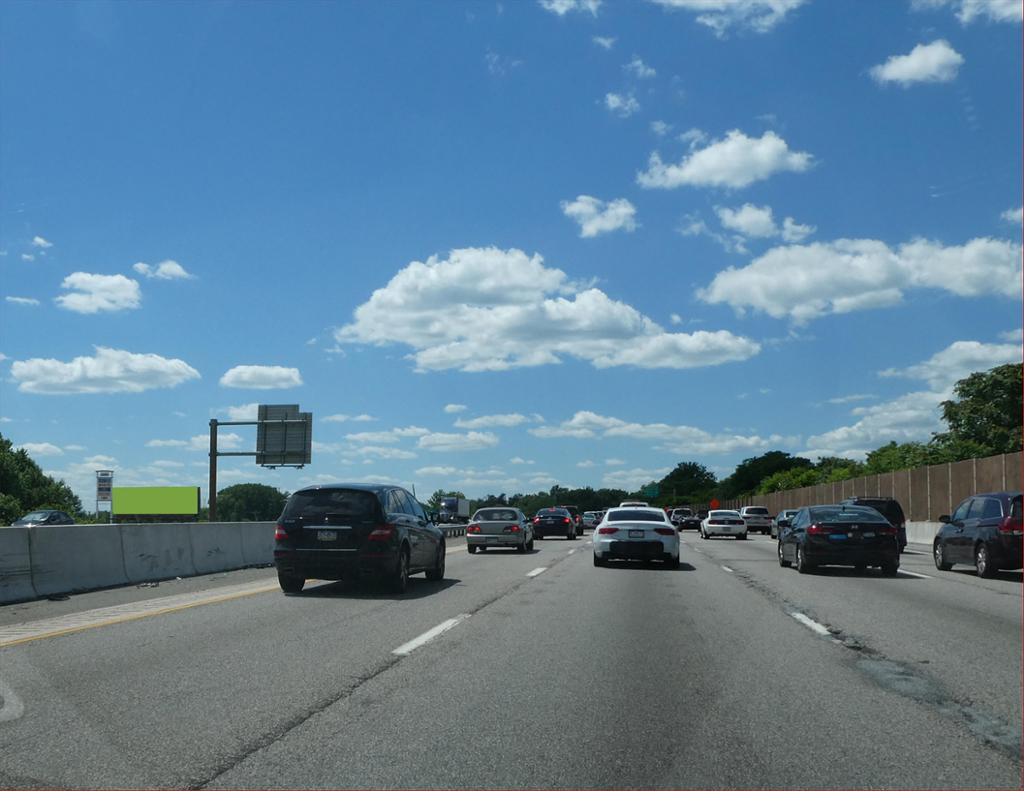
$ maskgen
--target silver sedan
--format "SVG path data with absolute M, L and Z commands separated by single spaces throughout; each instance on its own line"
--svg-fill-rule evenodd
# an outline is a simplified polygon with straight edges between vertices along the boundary
M 466 531 L 467 550 L 471 555 L 478 550 L 483 551 L 489 548 L 514 548 L 521 552 L 533 551 L 534 545 L 534 527 L 520 509 L 504 507 L 481 508 L 472 517 Z

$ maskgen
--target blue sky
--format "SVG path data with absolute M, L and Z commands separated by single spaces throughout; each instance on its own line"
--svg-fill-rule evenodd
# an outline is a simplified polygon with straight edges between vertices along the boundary
M 258 403 L 297 403 L 314 414 L 314 463 L 302 470 L 262 470 L 246 459 L 222 459 L 220 484 L 261 480 L 288 490 L 319 481 L 379 480 L 470 494 L 532 492 L 554 485 L 632 488 L 692 459 L 725 476 L 742 459 L 770 450 L 857 457 L 890 440 L 926 439 L 941 426 L 937 407 L 958 377 L 1021 357 L 1021 5 L 1015 1 L 669 0 L 483 0 L 476 2 L 312 3 L 7 3 L 0 5 L 0 373 L 0 431 L 92 504 L 95 468 L 114 468 L 116 485 L 200 484 L 205 500 L 208 420 L 246 417 Z M 254 430 L 224 428 L 221 446 L 252 450 Z

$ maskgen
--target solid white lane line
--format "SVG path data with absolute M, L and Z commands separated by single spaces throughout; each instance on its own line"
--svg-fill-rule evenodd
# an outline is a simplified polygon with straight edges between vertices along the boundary
M 732 573 L 733 573 L 733 569 L 727 566 L 723 565 L 720 567 L 727 572 Z
M 534 577 L 546 571 L 548 567 L 538 567 L 526 574 L 527 577 Z
M 461 614 L 453 618 L 445 621 L 410 641 L 393 650 L 392 654 L 400 656 L 405 656 L 434 639 L 445 632 L 451 629 L 470 616 L 469 614 Z
M 831 636 L 829 630 L 824 626 L 803 614 L 794 612 L 789 614 L 796 620 L 818 634 L 824 636 Z
M 934 578 L 930 575 L 927 575 L 902 569 L 898 569 L 898 574 L 910 576 L 923 579 L 930 579 Z

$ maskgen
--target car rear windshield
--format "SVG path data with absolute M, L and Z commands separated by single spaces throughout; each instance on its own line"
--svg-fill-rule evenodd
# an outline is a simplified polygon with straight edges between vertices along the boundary
M 663 515 L 651 511 L 635 510 L 619 510 L 611 512 L 607 515 L 607 520 L 611 522 L 618 521 L 640 521 L 661 522 L 665 521 Z
M 904 521 L 904 515 L 901 507 L 897 501 L 891 500 L 858 499 L 856 504 L 859 506 L 864 506 L 872 508 L 884 515 L 892 523 L 897 524 Z
M 739 518 L 740 516 L 739 512 L 732 510 L 713 510 L 708 513 L 708 518 Z
M 811 508 L 810 515 L 813 522 L 889 522 L 886 518 L 873 508 L 853 506 L 830 508 Z
M 753 515 L 761 515 L 768 516 L 769 512 L 767 508 L 759 507 L 748 507 L 745 512 L 745 513 Z
M 542 509 L 537 512 L 537 516 L 568 516 L 568 512 L 564 511 L 564 509 L 556 509 L 550 508 L 548 509 Z
M 505 509 L 483 509 L 474 514 L 473 521 L 518 521 L 517 513 L 513 510 Z
M 282 515 L 283 520 L 321 520 L 329 515 L 358 521 L 373 521 L 378 518 L 379 506 L 376 495 L 370 491 L 351 489 L 321 489 L 317 490 L 295 492 L 289 499 Z

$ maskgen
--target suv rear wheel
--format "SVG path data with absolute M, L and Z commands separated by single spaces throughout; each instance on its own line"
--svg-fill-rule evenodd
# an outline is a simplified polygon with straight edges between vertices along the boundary
M 409 571 L 409 557 L 408 548 L 404 546 L 400 549 L 395 566 L 388 581 L 392 592 L 399 594 L 405 593 L 408 585 Z
M 278 571 L 279 584 L 283 592 L 291 594 L 296 594 L 301 592 L 304 586 L 306 579 L 300 576 L 288 574 L 284 572 Z

